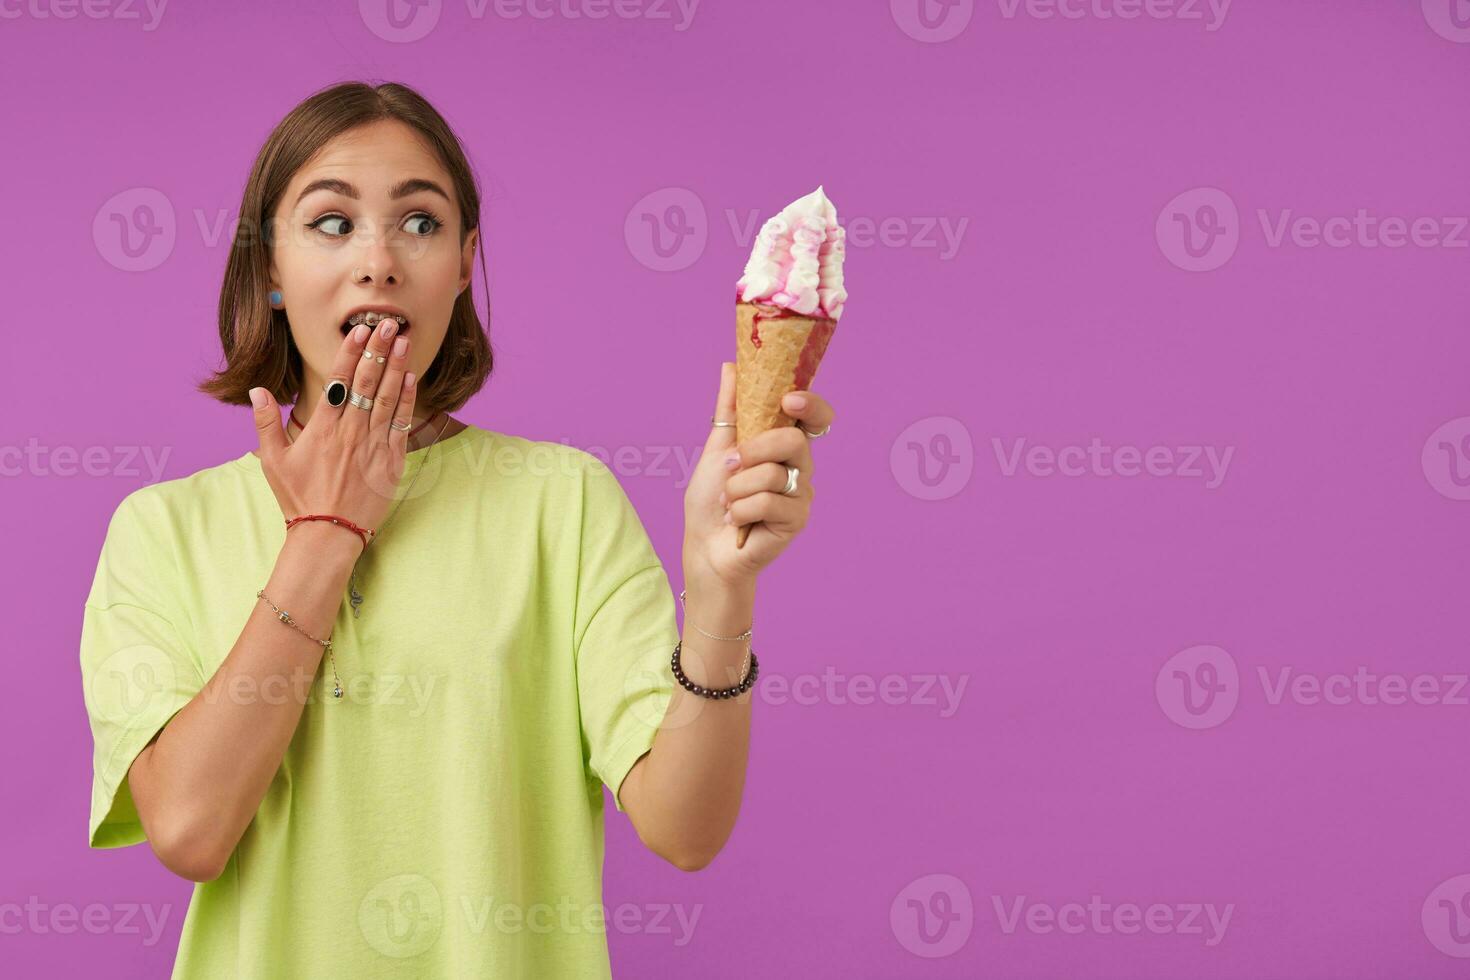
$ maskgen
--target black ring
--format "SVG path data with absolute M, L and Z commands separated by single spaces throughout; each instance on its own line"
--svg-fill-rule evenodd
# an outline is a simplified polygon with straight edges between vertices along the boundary
M 326 396 L 328 404 L 334 407 L 341 407 L 347 400 L 347 384 L 339 379 L 333 379 L 326 385 Z

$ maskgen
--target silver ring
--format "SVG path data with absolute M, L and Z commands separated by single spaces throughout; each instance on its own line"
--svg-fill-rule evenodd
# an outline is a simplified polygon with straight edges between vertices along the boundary
M 797 485 L 797 481 L 799 474 L 799 468 L 787 465 L 787 482 L 785 488 L 780 492 L 784 495 L 793 497 L 798 496 Z
M 409 422 L 400 424 L 398 420 L 395 419 L 390 422 L 390 428 L 399 431 L 410 431 L 413 427 L 411 422 Z
M 718 421 L 712 416 L 710 421 L 714 427 L 733 427 L 737 426 L 737 423 L 732 421 Z
M 806 435 L 810 439 L 815 439 L 826 435 L 831 429 L 831 423 L 820 432 L 815 433 L 808 430 L 798 421 L 797 425 Z
M 349 390 L 348 399 L 355 407 L 367 411 L 371 411 L 374 406 L 374 400 L 360 394 L 354 390 Z

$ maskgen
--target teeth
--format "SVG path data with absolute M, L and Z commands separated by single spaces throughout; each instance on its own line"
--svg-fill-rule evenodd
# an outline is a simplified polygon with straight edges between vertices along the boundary
M 409 323 L 406 317 L 395 314 L 382 313 L 375 311 L 367 311 L 352 315 L 347 321 L 348 326 L 354 326 L 364 323 L 374 327 L 381 319 L 388 318 L 396 320 L 401 327 Z

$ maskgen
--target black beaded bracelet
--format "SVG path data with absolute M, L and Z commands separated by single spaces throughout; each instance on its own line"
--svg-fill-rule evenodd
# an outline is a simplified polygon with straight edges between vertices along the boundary
M 726 699 L 738 696 L 748 691 L 756 679 L 758 672 L 758 661 L 753 649 L 749 650 L 750 658 L 750 667 L 745 678 L 738 684 L 730 688 L 716 690 L 703 687 L 690 681 L 682 670 L 680 660 L 682 640 L 674 648 L 671 665 L 674 676 L 685 689 L 697 695 L 712 699 Z

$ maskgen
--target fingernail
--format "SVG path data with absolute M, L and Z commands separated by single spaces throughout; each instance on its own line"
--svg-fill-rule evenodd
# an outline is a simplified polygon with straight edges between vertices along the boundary
M 740 457 L 738 451 L 728 454 L 725 460 L 725 468 L 732 470 L 738 468 L 740 461 Z
M 402 356 L 406 350 L 407 344 L 406 338 L 399 336 L 394 342 L 392 352 L 394 356 Z
M 792 410 L 799 411 L 805 408 L 807 403 L 805 397 L 798 395 L 789 395 L 786 399 L 786 403 Z
M 414 385 L 416 380 L 416 376 L 412 371 L 405 374 L 404 387 L 411 389 Z
M 362 343 L 366 341 L 370 334 L 370 328 L 365 324 L 361 324 L 354 330 L 354 341 L 358 343 Z
M 727 511 L 724 516 L 724 523 L 729 524 L 733 524 L 733 517 L 731 512 Z
M 380 336 L 385 340 L 393 336 L 398 326 L 396 321 L 390 317 L 383 320 L 379 325 Z
M 266 406 L 266 394 L 263 388 L 257 387 L 250 389 L 249 394 L 251 402 L 254 408 L 261 408 Z

